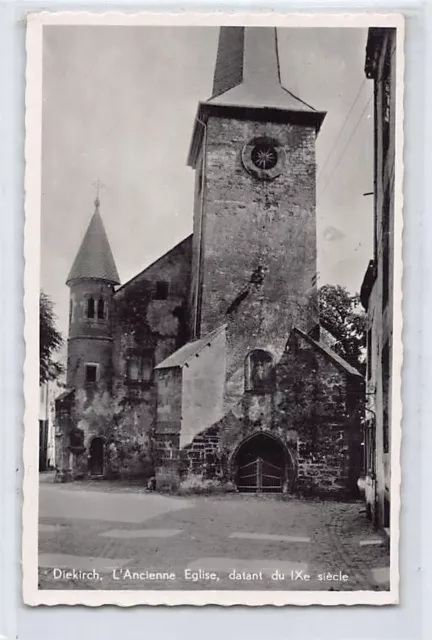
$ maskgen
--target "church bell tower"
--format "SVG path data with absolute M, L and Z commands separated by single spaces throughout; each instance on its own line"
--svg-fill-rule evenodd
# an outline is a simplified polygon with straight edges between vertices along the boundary
M 229 369 L 249 351 L 256 348 L 268 349 L 276 357 L 281 356 L 293 325 L 309 332 L 318 322 L 316 287 L 316 166 L 315 151 L 316 137 L 325 116 L 285 88 L 281 83 L 277 29 L 264 27 L 222 27 L 220 31 L 212 98 L 199 104 L 187 163 L 196 171 L 194 218 L 194 239 L 190 311 L 192 335 L 201 336 L 226 322 L 228 329 L 228 340 L 231 345 Z
M 112 338 L 111 334 L 112 314 L 112 299 L 115 285 L 120 284 L 118 273 L 100 213 L 100 204 L 98 196 L 95 201 L 95 210 L 66 282 L 70 290 L 70 302 L 67 371 L 67 386 L 78 389 L 87 388 L 106 390 L 111 380 Z

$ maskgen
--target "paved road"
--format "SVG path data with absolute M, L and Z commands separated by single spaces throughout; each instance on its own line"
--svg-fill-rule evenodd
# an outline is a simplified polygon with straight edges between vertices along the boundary
M 41 484 L 40 499 L 39 556 L 39 579 L 41 589 L 169 589 L 384 590 L 389 588 L 389 558 L 386 537 L 374 531 L 366 519 L 360 503 L 308 501 L 271 496 L 238 495 L 184 498 L 145 493 L 139 488 L 127 490 L 109 485 L 63 485 Z

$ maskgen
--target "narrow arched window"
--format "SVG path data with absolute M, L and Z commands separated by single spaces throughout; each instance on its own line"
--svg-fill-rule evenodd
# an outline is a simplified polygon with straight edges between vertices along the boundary
M 127 376 L 131 381 L 150 382 L 152 378 L 153 368 L 154 364 L 153 359 L 153 350 L 149 349 L 143 349 L 140 354 L 131 354 L 128 359 Z
M 87 316 L 88 318 L 93 319 L 95 316 L 95 302 L 93 297 L 89 297 L 87 301 Z
M 139 381 L 141 376 L 140 375 L 140 360 L 138 356 L 132 356 L 129 358 L 128 367 L 128 378 L 132 381 Z
M 99 298 L 97 305 L 97 315 L 98 319 L 104 319 L 105 317 L 105 302 L 103 298 Z
M 257 349 L 250 352 L 247 356 L 245 362 L 245 390 L 260 393 L 272 392 L 274 385 L 274 378 L 273 357 L 269 352 L 259 349 Z

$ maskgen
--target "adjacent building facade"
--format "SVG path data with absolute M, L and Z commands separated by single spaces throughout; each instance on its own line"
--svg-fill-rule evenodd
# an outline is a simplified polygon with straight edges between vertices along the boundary
M 39 471 L 43 472 L 51 470 L 55 467 L 55 399 L 59 393 L 60 387 L 56 381 L 48 381 L 40 385 L 39 394 Z
M 66 391 L 57 399 L 57 421 L 63 436 L 57 450 L 58 478 L 64 480 L 89 474 L 98 476 L 142 474 L 154 477 L 157 489 L 173 489 L 190 474 L 232 483 L 241 491 L 299 491 L 316 494 L 353 494 L 361 471 L 361 426 L 364 392 L 362 376 L 320 340 L 316 279 L 316 175 L 315 142 L 326 113 L 317 111 L 281 85 L 276 30 L 271 28 L 222 27 L 220 33 L 212 98 L 198 105 L 188 161 L 196 176 L 192 234 L 122 287 L 102 221 L 99 201 L 67 281 L 71 298 Z
M 391 391 L 393 312 L 394 209 L 396 86 L 395 76 L 396 70 L 396 29 L 370 28 L 366 54 L 365 74 L 374 81 L 374 144 L 375 152 L 374 175 L 374 256 L 367 269 L 361 291 L 362 302 L 368 314 L 365 449 L 364 461 L 366 502 L 368 513 L 376 524 L 383 527 L 389 527 L 391 463 Z

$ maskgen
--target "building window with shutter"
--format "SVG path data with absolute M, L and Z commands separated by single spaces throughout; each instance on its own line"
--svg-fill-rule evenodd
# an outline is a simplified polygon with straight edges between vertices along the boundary
M 387 188 L 383 198 L 381 227 L 382 229 L 382 309 L 384 311 L 389 301 L 390 281 L 391 274 L 390 273 L 390 211 L 391 205 L 389 189 Z
M 381 358 L 382 393 L 382 408 L 383 430 L 383 447 L 384 453 L 388 453 L 389 449 L 389 419 L 390 397 L 390 356 L 389 341 L 387 341 L 382 349 Z
M 153 351 L 150 349 L 139 354 L 131 354 L 128 359 L 127 370 L 127 377 L 130 382 L 150 382 L 152 378 L 153 368 L 154 365 L 153 360 Z

